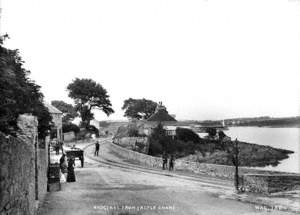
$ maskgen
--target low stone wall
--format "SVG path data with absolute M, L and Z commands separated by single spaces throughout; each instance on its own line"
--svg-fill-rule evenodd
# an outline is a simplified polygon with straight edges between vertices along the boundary
M 222 178 L 233 180 L 234 179 L 235 171 L 235 167 L 233 166 L 214 164 L 192 162 L 177 160 L 175 166 L 176 170 L 187 170 L 195 173 L 199 173 L 217 177 Z M 281 172 L 270 171 L 264 170 L 260 170 L 252 168 L 243 167 L 239 167 L 239 175 L 241 176 L 245 174 L 278 174 Z M 285 173 L 288 174 L 290 173 Z
M 243 177 L 243 186 L 246 191 L 254 192 L 267 193 L 271 193 L 275 192 L 292 190 L 300 188 L 300 175 L 272 174 L 274 175 L 268 174 L 245 174 Z
M 146 154 L 148 153 L 149 149 L 149 142 L 147 137 L 124 137 L 120 138 L 114 138 L 113 140 L 115 144 L 119 145 L 128 149 L 131 150 Z
M 235 167 L 233 166 L 213 164 L 193 162 L 184 161 L 179 159 L 175 161 L 175 170 L 187 171 L 192 172 L 198 174 L 203 174 L 221 178 L 233 180 L 235 172 Z M 140 153 L 132 151 L 117 145 L 111 143 L 111 150 L 115 153 L 122 157 L 127 159 L 132 160 L 145 166 L 158 168 L 162 168 L 162 159 L 158 157 L 155 157 Z M 241 176 L 247 174 L 283 174 L 280 172 L 268 171 L 255 169 L 251 168 L 241 167 L 239 169 L 239 175 Z M 288 175 L 293 175 L 295 174 L 289 173 L 285 173 Z
M 142 165 L 144 166 L 158 168 L 162 168 L 162 159 L 160 158 L 151 156 L 141 153 L 130 150 L 127 149 L 122 147 L 112 143 L 110 148 L 112 152 L 120 156 L 121 157 L 137 162 Z

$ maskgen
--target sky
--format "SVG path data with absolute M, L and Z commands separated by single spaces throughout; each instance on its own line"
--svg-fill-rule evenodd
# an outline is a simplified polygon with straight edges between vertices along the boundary
M 108 91 L 115 113 L 108 118 L 98 111 L 95 116 L 99 120 L 110 120 L 123 119 L 124 112 L 121 108 L 126 98 L 144 98 L 163 102 L 170 114 L 175 114 L 177 119 L 203 120 L 241 117 L 268 116 L 280 117 L 300 115 L 300 0 L 147 0 L 84 0 L 2 0 L 1 32 L 9 34 L 10 38 L 4 45 L 9 48 L 18 49 L 25 62 L 25 68 L 31 71 L 30 77 L 40 85 L 46 101 L 61 100 L 71 103 L 66 87 L 75 78 L 90 78 L 101 84 Z

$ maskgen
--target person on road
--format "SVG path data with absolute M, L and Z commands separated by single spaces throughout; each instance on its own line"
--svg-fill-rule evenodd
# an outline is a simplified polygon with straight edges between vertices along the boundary
M 61 157 L 59 163 L 60 161 L 60 166 L 61 174 L 60 179 L 61 183 L 67 182 L 66 181 L 66 175 L 64 175 L 68 172 L 67 167 L 66 156 L 64 152 L 63 155 Z
M 71 156 L 68 161 L 68 165 L 67 169 L 68 171 L 67 178 L 67 182 L 74 182 L 76 181 L 74 169 L 75 164 L 75 160 L 74 157 Z
M 63 154 L 60 159 L 60 166 L 61 172 L 64 173 L 62 174 L 67 173 L 67 167 L 66 158 L 66 154 L 63 153 Z
M 172 154 L 169 161 L 169 169 L 170 171 L 174 170 L 175 158 L 174 154 Z
M 98 156 L 100 147 L 100 146 L 98 139 L 95 143 L 95 151 L 94 156 Z
M 56 139 L 55 146 L 56 155 L 59 155 L 60 145 L 59 147 L 59 143 Z
M 166 153 L 164 152 L 162 156 L 163 166 L 162 164 L 162 169 L 165 170 L 167 168 L 168 158 Z
M 59 140 L 59 149 L 61 150 L 62 154 L 64 154 L 63 145 L 64 144 L 62 140 Z

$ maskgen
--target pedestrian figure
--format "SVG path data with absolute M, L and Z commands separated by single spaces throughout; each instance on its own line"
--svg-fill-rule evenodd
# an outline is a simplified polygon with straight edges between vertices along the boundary
M 59 143 L 60 142 L 56 141 L 55 146 L 56 155 L 59 155 L 60 145 L 59 147 Z
M 98 156 L 99 151 L 100 147 L 99 141 L 97 140 L 95 144 L 95 151 L 94 156 Z
M 176 157 L 172 154 L 169 161 L 169 169 L 170 171 L 174 170 L 175 158 Z
M 162 167 L 164 171 L 167 167 L 168 159 L 168 158 L 166 153 L 164 152 L 162 156 L 163 163 Z
M 67 167 L 66 156 L 63 152 L 63 154 L 60 159 L 60 168 L 61 172 L 60 181 L 62 183 L 66 182 L 66 175 L 64 175 L 68 172 Z
M 74 182 L 76 181 L 75 176 L 74 168 L 75 164 L 75 158 L 74 160 L 73 156 L 71 156 L 68 161 L 68 165 L 67 169 L 68 171 L 67 178 L 67 182 Z
M 59 149 L 61 150 L 62 154 L 64 153 L 63 148 L 63 143 L 64 145 L 63 141 L 60 140 L 59 143 Z
M 60 166 L 61 172 L 64 173 L 62 174 L 67 173 L 67 169 L 66 156 L 67 155 L 63 154 L 60 159 Z

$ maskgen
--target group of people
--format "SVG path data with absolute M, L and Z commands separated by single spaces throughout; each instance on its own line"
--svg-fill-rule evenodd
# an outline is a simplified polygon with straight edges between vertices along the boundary
M 175 155 L 173 154 L 169 155 L 169 156 L 165 153 L 163 153 L 162 158 L 163 163 L 162 168 L 164 170 L 168 168 L 170 172 L 171 171 L 174 170 L 175 160 Z
M 60 169 L 63 176 L 65 179 L 65 174 L 67 174 L 66 181 L 67 182 L 74 182 L 76 181 L 74 169 L 75 165 L 75 158 L 73 157 L 72 156 L 67 158 L 66 154 L 64 153 L 63 153 L 60 159 Z

